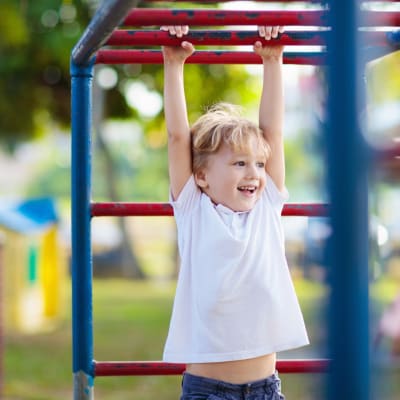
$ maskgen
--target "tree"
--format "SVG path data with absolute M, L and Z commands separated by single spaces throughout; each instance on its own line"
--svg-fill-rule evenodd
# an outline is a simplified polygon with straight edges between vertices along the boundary
M 69 66 L 71 50 L 78 40 L 89 21 L 93 10 L 97 5 L 98 1 L 44 0 L 38 2 L 23 0 L 3 0 L 0 5 L 0 37 L 4 40 L 0 41 L 0 90 L 3 95 L 0 99 L 0 141 L 12 151 L 21 141 L 30 140 L 47 133 L 50 122 L 68 129 L 70 122 L 70 85 Z M 163 73 L 161 66 L 126 66 L 113 69 L 118 73 L 120 84 L 107 92 L 103 118 L 127 118 L 140 121 L 145 133 L 145 145 L 149 147 L 148 154 L 149 160 L 157 160 L 157 167 L 151 170 L 152 180 L 164 183 L 156 186 L 168 188 L 166 163 L 160 164 L 165 158 L 165 145 L 166 137 L 162 111 L 151 118 L 142 118 L 139 112 L 127 103 L 124 88 L 127 82 L 136 80 L 145 84 L 148 89 L 162 93 Z M 236 66 L 228 67 L 212 65 L 208 66 L 187 66 L 186 77 L 187 81 L 189 112 L 192 120 L 201 112 L 204 106 L 223 99 L 232 102 L 244 104 L 254 97 L 254 91 L 249 90 L 248 77 L 243 67 Z M 108 185 L 104 193 L 105 199 L 111 201 L 126 199 L 133 200 L 144 191 L 133 192 L 133 185 L 123 193 L 120 189 L 120 179 L 115 178 L 118 174 L 118 162 L 102 137 L 101 122 L 95 123 L 97 142 L 102 150 L 105 170 L 115 175 L 105 181 Z M 65 179 L 59 179 L 67 173 L 67 169 L 54 166 L 51 170 L 40 177 L 40 186 L 30 189 L 31 193 L 63 196 L 68 188 Z M 131 243 L 122 222 L 121 228 L 124 246 L 130 264 L 134 264 L 135 256 L 127 243 Z M 139 267 L 133 275 L 142 276 Z M 66 190 L 60 187 L 60 182 L 65 182 Z M 156 193 L 154 200 L 160 199 Z
M 2 61 L 0 65 L 0 90 L 3 95 L 0 99 L 0 139 L 12 148 L 21 140 L 33 138 L 38 135 L 43 134 L 43 125 L 46 120 L 53 119 L 65 125 L 69 124 L 69 53 L 72 46 L 76 41 L 89 18 L 88 7 L 83 5 L 78 9 L 69 1 L 42 0 L 38 2 L 28 1 L 3 0 L 0 5 L 0 13 L 2 17 L 0 23 L 0 34 L 4 40 L 0 42 L 0 56 Z

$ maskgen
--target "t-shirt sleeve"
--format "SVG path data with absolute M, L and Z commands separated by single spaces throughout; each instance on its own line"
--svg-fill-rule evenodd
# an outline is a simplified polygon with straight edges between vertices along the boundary
M 174 210 L 175 219 L 179 219 L 181 215 L 187 214 L 192 211 L 194 206 L 199 199 L 201 194 L 200 190 L 196 184 L 193 175 L 191 175 L 176 200 L 174 200 L 171 191 L 169 195 L 169 201 L 172 206 Z
M 281 191 L 278 189 L 271 177 L 267 174 L 267 180 L 266 184 L 265 193 L 268 199 L 272 206 L 278 210 L 280 213 L 285 203 L 289 198 L 289 193 L 286 187 Z

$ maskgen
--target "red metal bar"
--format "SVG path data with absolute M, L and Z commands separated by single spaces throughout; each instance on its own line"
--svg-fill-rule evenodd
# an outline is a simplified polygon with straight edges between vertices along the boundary
M 400 175 L 400 143 L 393 143 L 393 145 L 389 147 L 380 148 L 374 147 L 371 148 L 374 165 L 379 172 L 379 177 L 391 181 L 398 182 Z
M 252 45 L 257 41 L 268 42 L 261 38 L 255 30 L 251 31 L 206 30 L 192 30 L 183 38 L 179 38 L 172 36 L 167 32 L 158 30 L 115 30 L 106 44 L 112 46 L 124 46 L 139 45 L 143 46 L 154 45 L 160 46 L 164 45 L 175 46 L 179 46 L 182 41 L 186 40 L 196 45 Z M 269 44 L 294 45 L 324 45 L 326 36 L 322 31 L 296 31 L 294 32 L 286 32 L 280 35 L 279 39 L 268 41 Z
M 91 217 L 112 216 L 173 216 L 173 207 L 168 203 L 134 203 L 116 202 L 114 203 L 109 202 L 105 203 L 91 203 Z M 285 205 L 282 212 L 282 216 L 306 216 L 310 217 L 319 216 L 327 216 L 328 212 L 328 204 L 323 204 L 305 203 L 301 204 L 297 203 L 291 203 Z
M 257 11 L 212 9 L 135 9 L 130 12 L 122 25 L 128 26 L 181 25 L 199 26 L 236 25 L 255 25 L 314 26 L 323 26 L 327 25 L 327 15 L 325 11 L 316 10 L 310 11 L 271 11 L 261 10 Z
M 193 0 L 192 3 L 205 4 L 212 4 L 228 2 L 233 1 L 243 1 L 241 0 Z M 254 0 L 252 1 L 268 3 L 269 2 L 284 2 L 282 3 L 291 2 L 301 2 L 304 0 Z M 315 3 L 320 4 L 326 2 L 323 0 L 308 0 L 309 3 Z M 148 3 L 161 2 L 161 0 L 145 0 L 144 3 Z M 188 2 L 188 0 L 169 0 L 169 2 L 174 2 L 172 3 L 179 2 Z M 366 0 L 369 1 L 375 1 L 373 0 Z M 391 1 L 389 0 L 382 0 L 385 1 Z M 167 2 L 168 1 L 163 1 L 163 3 Z M 393 0 L 396 1 L 400 1 L 400 0 Z
M 393 11 L 372 11 L 368 10 L 368 11 L 365 10 L 360 12 L 360 25 L 365 26 L 374 27 L 372 26 L 379 27 L 383 26 L 386 27 L 396 27 L 400 26 L 400 13 Z
M 243 1 L 241 0 L 193 0 L 192 3 L 208 4 L 213 3 L 219 3 L 235 1 Z M 304 0 L 252 0 L 258 2 L 269 3 L 267 2 L 289 3 L 304 2 Z M 400 0 L 362 0 L 366 3 L 371 2 L 392 3 L 400 2 Z M 324 0 L 307 0 L 308 3 L 324 4 L 328 1 Z M 146 3 L 161 2 L 161 0 L 145 0 L 144 2 Z M 188 2 L 188 0 L 169 0 L 169 2 L 175 2 Z
M 257 10 L 233 10 L 211 9 L 134 9 L 128 15 L 123 24 L 127 26 L 184 25 L 196 26 L 241 25 L 273 25 L 296 26 L 327 26 L 328 22 L 328 15 L 326 11 L 319 10 L 299 11 L 289 11 L 281 10 L 277 11 Z M 363 26 L 400 26 L 400 13 L 396 12 L 374 11 L 363 11 L 361 14 L 361 19 Z
M 163 57 L 161 52 L 157 50 L 99 50 L 96 56 L 96 64 L 163 64 Z M 189 64 L 261 64 L 261 58 L 253 52 L 229 51 L 197 51 L 185 61 Z M 312 52 L 308 53 L 302 52 L 289 52 L 284 54 L 283 61 L 284 64 L 308 65 L 323 65 L 326 63 L 325 52 Z
M 91 217 L 110 216 L 173 216 L 173 210 L 172 206 L 168 203 L 135 203 L 115 202 L 113 203 L 109 202 L 104 203 L 91 203 Z
M 326 42 L 326 32 L 322 31 L 287 31 L 280 35 L 278 39 L 268 41 L 260 37 L 256 31 L 239 31 L 217 30 L 192 30 L 183 38 L 179 38 L 172 36 L 167 32 L 158 30 L 115 30 L 106 44 L 111 46 L 152 45 L 160 46 L 164 45 L 175 46 L 179 46 L 181 42 L 185 40 L 189 41 L 195 45 L 223 45 L 227 46 L 236 45 L 252 45 L 257 41 L 274 45 L 297 46 L 297 45 L 310 46 L 323 46 Z M 371 46 L 388 45 L 388 40 L 385 32 L 376 32 L 368 31 L 362 33 L 364 41 Z
M 185 370 L 185 364 L 180 364 L 148 361 L 144 362 L 120 362 L 116 361 L 104 362 L 100 362 L 94 361 L 94 372 L 96 377 L 101 376 L 134 376 L 157 375 L 181 375 Z M 326 373 L 329 367 L 329 360 L 323 359 L 299 359 L 289 360 L 277 360 L 277 368 L 280 373 Z
M 400 143 L 393 143 L 393 145 L 389 147 L 390 146 L 383 148 L 375 148 L 377 147 L 372 148 L 376 161 L 381 162 L 393 160 L 395 158 L 399 159 L 400 162 Z

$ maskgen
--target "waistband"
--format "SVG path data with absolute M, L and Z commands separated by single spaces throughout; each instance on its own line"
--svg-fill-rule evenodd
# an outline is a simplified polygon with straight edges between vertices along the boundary
M 252 382 L 241 384 L 234 384 L 209 378 L 188 374 L 190 373 L 184 373 L 182 386 L 185 393 L 185 387 L 191 390 L 195 390 L 205 394 L 213 394 L 217 395 L 230 394 L 238 397 L 252 394 L 263 393 L 268 394 L 274 392 L 280 392 L 280 384 L 281 382 L 277 371 L 274 374 L 264 379 Z

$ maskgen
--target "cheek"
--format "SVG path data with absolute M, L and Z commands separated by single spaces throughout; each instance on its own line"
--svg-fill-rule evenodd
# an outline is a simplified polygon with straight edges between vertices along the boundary
M 266 186 L 266 180 L 267 182 L 266 177 L 263 177 L 261 181 L 261 185 L 263 190 Z

